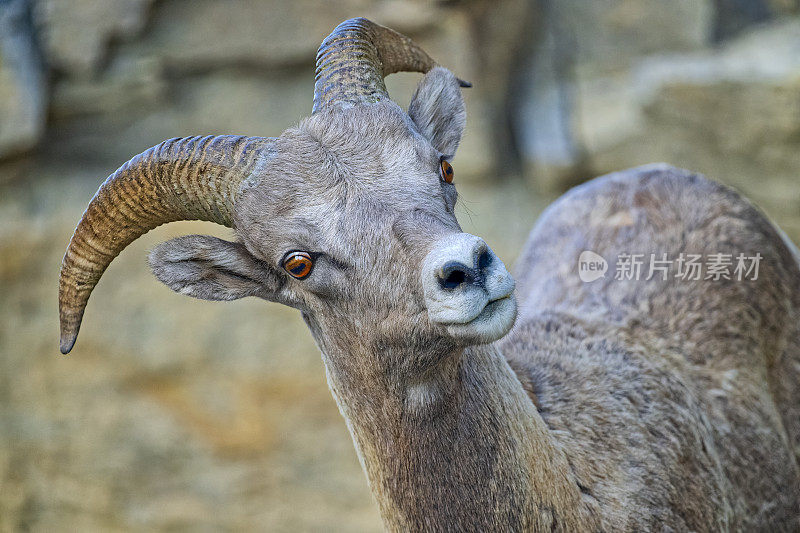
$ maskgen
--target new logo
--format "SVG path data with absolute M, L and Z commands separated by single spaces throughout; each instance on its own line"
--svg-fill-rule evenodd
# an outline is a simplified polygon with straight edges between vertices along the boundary
M 578 260 L 578 271 L 580 279 L 584 282 L 592 282 L 604 276 L 608 269 L 608 263 L 603 257 L 591 251 L 586 250 L 581 253 Z

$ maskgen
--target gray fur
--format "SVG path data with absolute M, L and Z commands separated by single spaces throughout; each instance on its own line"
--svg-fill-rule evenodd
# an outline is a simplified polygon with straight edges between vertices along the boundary
M 235 207 L 237 244 L 194 235 L 160 245 L 149 257 L 155 275 L 171 288 L 204 299 L 229 299 L 252 295 L 299 308 L 321 350 L 331 391 L 346 421 L 387 528 L 394 531 L 563 531 L 726 530 L 797 531 L 800 512 L 797 459 L 800 430 L 800 274 L 795 258 L 770 223 L 743 198 L 716 183 L 668 166 L 645 167 L 598 179 L 571 192 L 550 207 L 532 233 L 519 264 L 517 296 L 522 306 L 515 328 L 498 343 L 477 345 L 430 318 L 421 273 L 426 258 L 445 261 L 447 242 L 466 241 L 453 214 L 455 188 L 439 176 L 440 155 L 453 155 L 463 128 L 463 104 L 453 75 L 436 68 L 421 83 L 407 116 L 391 101 L 319 112 L 277 137 L 268 161 L 250 179 Z M 578 254 L 586 248 L 608 257 L 618 252 L 759 252 L 765 257 L 759 281 L 742 283 L 662 281 L 581 283 L 575 270 Z M 322 253 L 308 279 L 296 280 L 281 270 L 280 259 L 291 249 Z
M 517 279 L 520 299 L 525 302 L 515 330 L 500 343 L 501 350 L 535 393 L 542 417 L 566 454 L 576 479 L 601 510 L 603 530 L 654 530 L 667 524 L 676 530 L 797 531 L 800 526 L 800 484 L 797 465 L 800 440 L 800 276 L 796 259 L 772 224 L 748 202 L 733 191 L 690 172 L 665 165 L 651 165 L 599 178 L 573 190 L 548 209 L 533 231 L 520 260 Z M 583 284 L 577 275 L 559 275 L 564 265 L 576 265 L 580 252 L 589 249 L 610 260 L 620 253 L 741 253 L 763 255 L 756 281 L 663 280 L 618 281 L 610 277 Z
M 156 247 L 149 256 L 149 262 L 154 275 L 163 283 L 174 291 L 200 299 L 229 301 L 249 296 L 262 296 L 274 293 L 280 283 L 280 279 L 272 272 L 249 254 L 241 244 L 228 242 L 215 237 L 202 235 L 191 235 L 175 238 Z
M 422 81 L 418 86 L 409 105 L 408 113 L 422 135 L 428 139 L 435 149 L 446 155 L 451 156 L 455 154 L 466 123 L 466 111 L 461 93 L 459 80 L 448 70 L 441 67 L 436 67 L 426 74 Z

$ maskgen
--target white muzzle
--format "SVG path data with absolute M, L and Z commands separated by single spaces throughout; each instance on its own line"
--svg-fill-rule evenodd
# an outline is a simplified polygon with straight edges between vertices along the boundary
M 481 238 L 464 233 L 447 236 L 437 241 L 423 261 L 421 279 L 429 317 L 432 322 L 445 326 L 453 337 L 466 342 L 477 343 L 488 343 L 499 339 L 510 330 L 516 317 L 517 307 L 514 291 L 515 283 L 502 262 L 492 251 Z

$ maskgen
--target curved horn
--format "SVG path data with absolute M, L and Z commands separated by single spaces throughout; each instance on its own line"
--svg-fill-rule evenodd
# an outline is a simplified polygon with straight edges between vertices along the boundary
M 317 53 L 313 113 L 335 103 L 355 104 L 376 102 L 389 97 L 382 78 L 396 72 L 409 71 L 426 73 L 436 65 L 435 61 L 409 38 L 395 31 L 372 22 L 364 18 L 354 18 L 343 22 L 322 42 Z
M 201 220 L 215 222 L 229 227 L 233 226 L 233 207 L 243 180 L 251 174 L 273 140 L 268 138 L 231 136 L 207 136 L 170 139 L 134 157 L 111 175 L 101 186 L 89 204 L 72 237 L 62 262 L 59 287 L 60 347 L 62 353 L 68 353 L 74 345 L 86 304 L 93 289 L 110 263 L 126 246 L 148 231 L 164 223 L 181 220 Z

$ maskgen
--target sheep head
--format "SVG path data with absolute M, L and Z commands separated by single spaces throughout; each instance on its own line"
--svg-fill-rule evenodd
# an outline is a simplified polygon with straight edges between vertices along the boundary
M 180 237 L 159 245 L 149 256 L 155 277 L 177 292 L 208 300 L 230 300 L 252 295 L 300 309 L 325 353 L 332 353 L 354 343 L 373 350 L 406 342 L 442 347 L 442 353 L 467 344 L 495 341 L 509 330 L 515 317 L 514 283 L 504 266 L 480 238 L 462 233 L 453 211 L 457 197 L 449 161 L 455 154 L 466 120 L 461 88 L 466 84 L 442 67 L 404 36 L 361 18 L 343 22 L 323 43 L 318 54 L 313 114 L 274 139 L 233 136 L 170 139 L 131 159 L 105 181 L 89 205 L 72 238 L 62 264 L 59 295 L 62 352 L 67 353 L 74 344 L 89 295 L 107 266 L 127 245 L 147 231 L 166 222 L 190 219 L 209 220 L 234 228 L 238 239 L 234 242 L 198 235 Z M 427 72 L 415 92 L 407 114 L 388 98 L 382 76 L 401 70 Z

